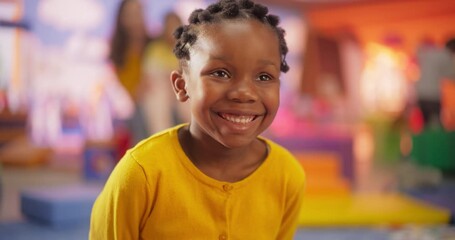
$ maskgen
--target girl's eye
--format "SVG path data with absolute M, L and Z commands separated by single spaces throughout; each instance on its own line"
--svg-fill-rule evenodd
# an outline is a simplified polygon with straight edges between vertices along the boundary
M 258 76 L 258 80 L 261 81 L 269 81 L 273 79 L 270 75 L 266 74 L 262 74 Z
M 229 78 L 230 76 L 228 72 L 224 70 L 218 70 L 213 72 L 209 75 L 215 76 L 213 77 L 224 78 Z

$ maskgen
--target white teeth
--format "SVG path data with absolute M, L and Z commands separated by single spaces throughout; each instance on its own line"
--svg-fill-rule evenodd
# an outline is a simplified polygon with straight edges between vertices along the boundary
M 253 121 L 254 117 L 255 116 L 238 116 L 234 115 L 222 114 L 222 117 L 227 120 L 236 123 L 240 123 L 245 124 L 250 122 Z

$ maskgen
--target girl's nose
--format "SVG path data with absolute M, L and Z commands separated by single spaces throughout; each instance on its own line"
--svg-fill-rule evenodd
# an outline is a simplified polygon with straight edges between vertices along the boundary
M 243 80 L 236 81 L 232 86 L 228 94 L 228 98 L 233 101 L 241 103 L 252 103 L 258 100 L 258 96 L 256 87 L 251 79 L 245 80 L 241 79 Z

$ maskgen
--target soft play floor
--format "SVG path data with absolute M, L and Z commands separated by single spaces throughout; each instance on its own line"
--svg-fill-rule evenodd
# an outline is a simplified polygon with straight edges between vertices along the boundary
M 338 226 L 375 226 L 380 225 L 399 226 L 409 224 L 447 224 L 450 220 L 450 210 L 432 205 L 419 200 L 396 193 L 397 194 L 357 194 L 335 195 L 308 196 L 304 201 L 303 208 L 300 215 L 299 221 L 300 227 L 325 226 L 331 227 Z
M 455 239 L 455 228 L 452 226 L 437 225 L 427 226 L 412 226 L 408 225 L 401 228 L 368 227 L 322 228 L 311 228 L 307 227 L 298 229 L 296 234 L 293 240 L 411 240 L 446 240 Z M 0 223 L 0 239 L 15 240 L 46 240 L 53 239 L 78 240 L 87 239 L 88 233 L 88 223 L 75 226 L 70 228 L 56 229 L 45 226 L 35 224 L 28 222 L 19 222 L 15 223 Z

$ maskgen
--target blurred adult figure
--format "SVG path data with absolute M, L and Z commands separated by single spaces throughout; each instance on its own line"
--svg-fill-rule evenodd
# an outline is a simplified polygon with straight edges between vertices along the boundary
M 173 48 L 175 41 L 173 35 L 176 28 L 183 24 L 180 18 L 175 12 L 168 12 L 164 18 L 162 33 L 148 45 L 146 51 L 144 61 L 144 84 L 146 91 L 143 96 L 143 111 L 146 118 L 148 128 L 151 134 L 158 132 L 179 123 L 186 122 L 189 117 L 188 109 L 185 108 L 186 104 L 178 103 L 172 91 L 170 77 L 171 70 L 178 69 L 178 61 L 173 53 Z
M 132 138 L 133 144 L 148 136 L 148 134 L 141 107 L 139 108 L 142 91 L 141 85 L 143 73 L 142 66 L 145 49 L 151 39 L 148 34 L 145 27 L 145 21 L 140 0 L 122 0 L 118 8 L 114 30 L 112 37 L 109 58 L 113 64 L 119 80 L 128 92 L 135 103 L 135 112 L 132 117 L 128 120 L 127 125 Z
M 445 43 L 445 48 L 440 48 L 430 41 L 423 42 L 417 51 L 417 57 L 420 67 L 420 77 L 416 84 L 417 103 L 422 113 L 424 126 L 425 127 L 432 125 L 441 125 L 441 120 L 440 116 L 441 110 L 441 82 L 445 79 L 451 79 L 455 80 L 455 63 L 454 59 L 455 49 L 455 39 L 451 39 Z

